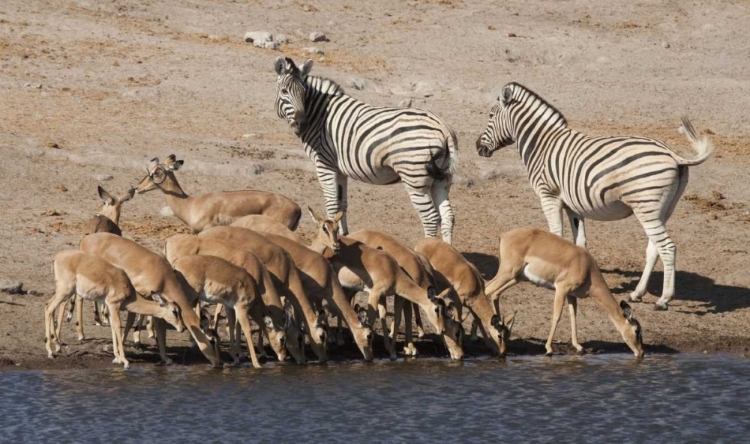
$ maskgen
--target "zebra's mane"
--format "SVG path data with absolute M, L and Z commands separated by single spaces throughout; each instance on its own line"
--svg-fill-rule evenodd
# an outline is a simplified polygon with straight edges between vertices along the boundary
M 525 93 L 532 98 L 537 100 L 544 106 L 551 110 L 558 115 L 561 121 L 563 126 L 567 126 L 567 121 L 563 114 L 555 107 L 549 103 L 539 95 L 530 89 L 516 82 L 512 82 L 505 86 L 508 87 L 512 87 L 514 92 L 513 97 L 519 100 L 519 93 Z
M 304 79 L 308 86 L 324 94 L 335 96 L 343 95 L 345 94 L 344 89 L 340 85 L 333 81 L 329 79 L 315 76 L 308 76 Z

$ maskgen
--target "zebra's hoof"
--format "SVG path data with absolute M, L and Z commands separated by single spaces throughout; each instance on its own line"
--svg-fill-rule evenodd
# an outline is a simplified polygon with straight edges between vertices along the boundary
M 635 303 L 642 302 L 642 295 L 637 295 L 631 294 L 628 298 L 629 302 L 633 302 Z
M 668 309 L 668 305 L 665 303 L 661 303 L 657 302 L 654 306 L 654 310 L 657 311 L 667 311 Z

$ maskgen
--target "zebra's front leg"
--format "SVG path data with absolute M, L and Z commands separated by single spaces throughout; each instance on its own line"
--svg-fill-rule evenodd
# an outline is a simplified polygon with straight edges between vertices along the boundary
M 415 188 L 405 183 L 405 186 L 411 201 L 419 216 L 423 225 L 425 237 L 431 237 L 436 238 L 440 221 L 440 216 L 434 203 L 429 189 L 425 188 Z
M 434 181 L 431 188 L 431 195 L 434 205 L 438 208 L 440 217 L 441 231 L 443 241 L 449 244 L 452 244 L 452 234 L 454 223 L 454 214 L 449 199 L 449 194 L 452 183 L 452 176 L 449 176 L 444 179 Z
M 550 232 L 562 237 L 564 234 L 562 219 L 562 212 L 563 204 L 559 197 L 551 194 L 541 193 L 540 196 L 541 206 L 547 220 Z
M 584 218 L 570 210 L 571 209 L 566 208 L 566 211 L 570 224 L 574 242 L 577 246 L 586 247 L 586 239 L 584 222 Z
M 326 213 L 329 218 L 333 218 L 339 211 L 346 211 L 347 178 L 336 171 L 322 164 L 318 163 L 316 167 L 317 176 L 323 192 L 326 209 Z M 345 213 L 339 222 L 340 234 L 344 235 L 348 234 L 348 230 Z
M 337 197 L 338 205 L 338 211 L 343 211 L 344 213 L 343 217 L 339 221 L 339 230 L 342 235 L 348 235 L 347 215 L 348 203 L 348 181 L 346 176 L 339 174 L 336 178 Z M 336 212 L 328 214 L 329 218 L 335 216 Z

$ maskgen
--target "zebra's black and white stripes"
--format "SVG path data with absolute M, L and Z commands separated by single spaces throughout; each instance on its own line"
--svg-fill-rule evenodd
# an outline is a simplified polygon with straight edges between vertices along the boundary
M 638 285 L 629 298 L 637 302 L 645 293 L 649 277 L 658 257 L 662 259 L 664 266 L 664 283 L 662 296 L 656 304 L 656 309 L 665 309 L 674 295 L 674 270 L 676 247 L 668 234 L 665 226 L 688 182 L 688 167 L 702 163 L 712 154 L 713 146 L 706 137 L 699 139 L 690 122 L 684 117 L 680 129 L 698 154 L 695 159 L 684 159 L 663 143 L 653 139 L 627 136 L 619 137 L 590 137 L 569 128 L 563 115 L 533 92 L 518 83 L 511 83 L 504 88 L 498 103 L 492 108 L 487 128 L 477 141 L 478 154 L 489 158 L 495 150 L 516 143 L 521 157 L 527 169 L 531 185 L 539 197 L 551 231 L 563 236 L 562 209 L 567 213 L 576 243 L 585 247 L 584 217 L 604 221 L 619 220 L 634 214 L 642 225 L 649 239 L 645 269 Z
M 318 177 L 323 190 L 328 216 L 332 217 L 339 211 L 347 211 L 347 177 L 367 183 L 383 185 L 402 181 L 422 222 L 426 236 L 436 237 L 439 227 L 444 241 L 451 243 L 454 218 L 449 199 L 449 192 L 457 157 L 457 145 L 455 133 L 441 120 L 430 112 L 416 109 L 379 107 L 372 106 L 346 95 L 340 86 L 330 80 L 309 75 L 313 63 L 310 59 L 298 68 L 290 58 L 278 58 L 274 65 L 278 76 L 276 106 L 279 117 L 285 119 L 302 141 L 306 152 L 315 164 Z M 343 234 L 348 233 L 345 217 L 339 222 Z

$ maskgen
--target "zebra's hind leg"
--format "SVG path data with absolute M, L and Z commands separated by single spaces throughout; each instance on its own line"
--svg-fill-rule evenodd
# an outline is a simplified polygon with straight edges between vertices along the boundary
M 431 196 L 430 189 L 424 188 L 416 188 L 404 182 L 411 201 L 419 216 L 423 225 L 425 237 L 431 237 L 436 238 L 440 221 L 440 216 Z
M 630 294 L 629 299 L 632 302 L 641 302 L 643 296 L 646 292 L 649 278 L 659 256 L 658 250 L 655 244 L 649 239 L 646 255 L 646 264 L 641 278 L 635 290 Z
M 649 238 L 649 247 L 647 250 L 647 262 L 646 267 L 637 288 L 635 292 L 637 299 L 639 288 L 643 295 L 647 285 L 649 277 L 655 263 L 654 248 L 663 262 L 664 278 L 662 296 L 657 302 L 654 308 L 657 310 L 668 310 L 667 305 L 674 295 L 675 269 L 676 246 L 669 236 L 662 218 L 653 219 L 653 213 L 634 211 L 634 213 L 644 227 L 646 233 Z
M 584 218 L 567 208 L 565 208 L 570 224 L 573 236 L 573 240 L 575 244 L 582 247 L 586 248 L 586 238 L 584 222 Z
M 442 240 L 451 245 L 452 241 L 452 234 L 454 223 L 454 214 L 449 199 L 449 194 L 452 183 L 452 176 L 449 176 L 444 179 L 434 181 L 431 188 L 431 195 L 434 205 L 438 208 L 440 216 Z

